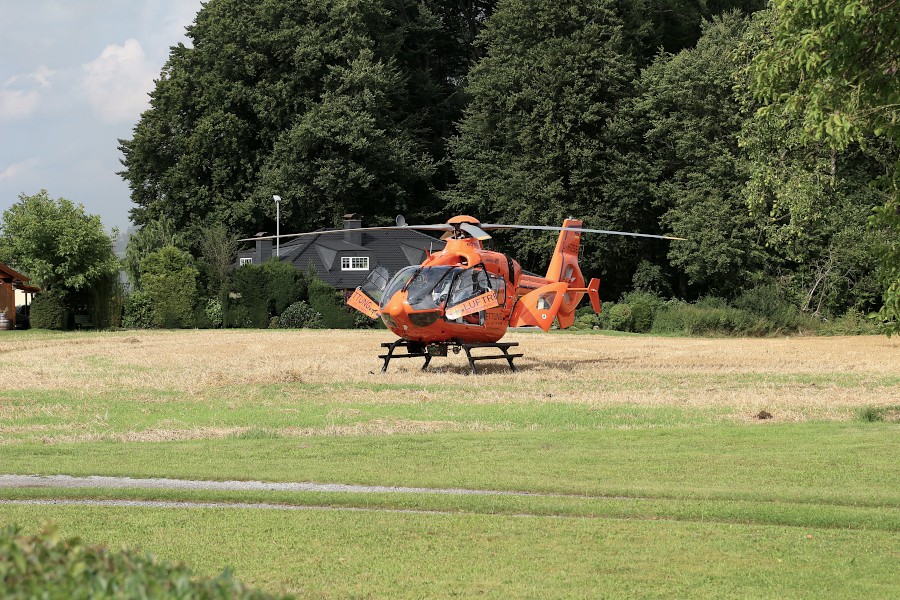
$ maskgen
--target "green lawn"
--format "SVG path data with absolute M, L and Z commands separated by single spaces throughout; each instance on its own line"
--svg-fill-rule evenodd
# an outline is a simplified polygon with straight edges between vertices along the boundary
M 899 549 L 896 532 L 755 525 L 591 518 L 308 511 L 289 513 L 269 510 L 105 508 L 63 506 L 49 511 L 64 533 L 79 534 L 84 540 L 147 548 L 164 558 L 188 561 L 198 573 L 213 574 L 230 565 L 244 582 L 267 589 L 295 593 L 303 597 L 668 597 L 710 597 L 886 598 L 897 596 L 896 554 Z M 46 507 L 0 506 L 0 515 L 33 531 L 49 515 Z
M 344 349 L 326 346 L 330 333 L 218 332 L 228 345 L 194 331 L 23 337 L 23 352 L 2 347 L 16 373 L 0 391 L 0 473 L 92 475 L 358 484 L 525 492 L 521 494 L 366 493 L 198 491 L 131 489 L 0 489 L 0 500 L 56 499 L 63 500 L 118 499 L 273 504 L 305 510 L 0 504 L 0 524 L 16 523 L 33 532 L 47 519 L 57 522 L 63 533 L 101 544 L 138 546 L 211 575 L 230 565 L 240 579 L 267 590 L 309 597 L 727 597 L 900 598 L 900 426 L 894 418 L 900 384 L 900 348 L 879 340 L 843 340 L 805 341 L 802 351 L 785 341 L 674 341 L 638 336 L 530 336 L 529 353 L 546 358 L 517 374 L 500 369 L 472 378 L 453 369 L 423 374 L 406 367 L 385 375 L 369 374 L 370 356 L 351 356 L 353 375 L 342 378 Z M 244 372 L 235 369 L 246 354 L 273 351 L 273 342 L 288 342 L 296 362 L 283 368 L 274 361 Z M 752 418 L 762 407 L 776 414 L 772 421 Z M 366 344 L 378 344 L 376 334 L 358 334 Z M 861 417 L 867 413 L 890 418 L 870 423 Z

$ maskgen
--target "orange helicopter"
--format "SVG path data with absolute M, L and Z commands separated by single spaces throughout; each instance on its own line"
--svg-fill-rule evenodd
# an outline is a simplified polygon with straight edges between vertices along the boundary
M 563 330 L 574 324 L 576 307 L 587 293 L 594 312 L 600 313 L 599 278 L 592 279 L 586 284 L 577 262 L 582 232 L 677 240 L 684 239 L 671 236 L 622 232 L 583 228 L 580 220 L 567 218 L 561 227 L 494 224 L 483 224 L 473 217 L 461 214 L 442 224 L 424 225 L 407 225 L 403 216 L 397 216 L 397 226 L 365 227 L 354 231 L 398 229 L 444 231 L 445 249 L 432 254 L 426 250 L 426 258 L 421 264 L 403 268 L 392 276 L 383 266 L 376 267 L 348 299 L 348 305 L 373 319 L 380 317 L 387 327 L 399 337 L 398 341 L 381 344 L 388 351 L 378 357 L 384 360 L 381 371 L 385 372 L 392 358 L 425 358 L 422 370 L 426 370 L 433 356 L 447 356 L 448 347 L 457 353 L 464 349 L 473 375 L 477 360 L 506 359 L 514 372 L 513 358 L 524 356 L 509 351 L 517 342 L 499 342 L 509 327 L 534 326 L 548 332 L 555 319 Z M 518 262 L 504 254 L 485 249 L 481 243 L 491 237 L 487 230 L 520 229 L 559 231 L 559 237 L 545 278 L 523 272 Z M 472 356 L 472 350 L 480 348 L 497 349 L 503 354 Z M 320 231 L 279 237 L 318 235 L 331 231 Z M 405 348 L 406 353 L 394 354 L 398 348 Z

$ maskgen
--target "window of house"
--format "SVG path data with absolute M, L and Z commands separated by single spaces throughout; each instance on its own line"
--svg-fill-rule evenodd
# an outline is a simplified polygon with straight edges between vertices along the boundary
M 341 270 L 344 271 L 369 270 L 369 257 L 341 257 Z
M 239 266 L 243 266 L 248 264 L 252 264 L 253 260 L 252 257 L 241 257 L 239 260 Z

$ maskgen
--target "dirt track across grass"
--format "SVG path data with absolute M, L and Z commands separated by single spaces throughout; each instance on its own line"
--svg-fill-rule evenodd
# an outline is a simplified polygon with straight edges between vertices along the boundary
M 556 495 L 525 492 L 452 488 L 434 488 L 333 484 L 305 482 L 290 483 L 278 482 L 188 480 L 164 478 L 140 478 L 97 476 L 77 477 L 62 475 L 43 476 L 27 475 L 8 475 L 0 474 L 0 488 L 88 488 L 121 489 L 131 488 L 181 490 L 303 492 L 358 493 L 418 493 L 460 495 L 496 495 L 517 496 Z

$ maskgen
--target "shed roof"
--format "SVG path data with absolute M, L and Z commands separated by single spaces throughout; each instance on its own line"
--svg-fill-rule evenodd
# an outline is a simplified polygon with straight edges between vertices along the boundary
M 0 281 L 7 283 L 18 283 L 22 284 L 26 283 L 30 280 L 7 265 L 0 263 Z

